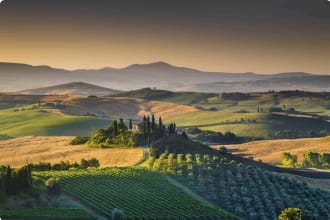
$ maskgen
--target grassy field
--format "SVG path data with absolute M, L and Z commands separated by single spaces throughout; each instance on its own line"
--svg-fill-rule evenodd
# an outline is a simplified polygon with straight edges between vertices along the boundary
M 228 145 L 226 146 L 229 150 L 235 154 L 242 155 L 248 157 L 252 157 L 256 160 L 261 160 L 267 163 L 280 163 L 281 161 L 280 156 L 282 152 L 289 152 L 294 154 L 298 156 L 298 163 L 301 163 L 303 158 L 303 154 L 311 151 L 321 153 L 330 153 L 330 136 L 322 138 L 310 138 L 296 139 L 290 140 L 286 139 L 272 140 L 258 141 L 241 144 L 233 145 Z
M 90 135 L 91 131 L 107 126 L 111 123 L 109 120 L 95 117 L 87 116 L 74 116 L 56 115 L 42 110 L 34 109 L 28 109 L 32 106 L 27 105 L 25 108 L 27 110 L 14 111 L 18 108 L 12 108 L 0 110 L 0 132 L 12 136 L 42 135 L 45 136 L 51 135 L 58 136 L 64 135 L 65 136 L 81 136 Z
M 113 209 L 118 208 L 123 210 L 129 219 L 160 219 L 219 219 L 227 219 L 230 215 L 223 211 L 206 206 L 192 198 L 179 189 L 169 183 L 165 177 L 158 173 L 149 171 L 145 169 L 136 167 L 131 167 L 127 168 L 116 168 L 98 169 L 69 171 L 49 172 L 40 172 L 33 174 L 37 178 L 47 179 L 52 176 L 59 178 L 63 185 L 64 191 L 78 199 L 105 217 L 110 217 Z
M 143 149 L 139 148 L 123 149 L 124 148 L 97 149 L 79 145 L 72 146 L 68 143 L 75 137 L 33 137 L 29 136 L 27 137 L 23 137 L 7 140 L 0 141 L 0 164 L 6 165 L 10 165 L 14 167 L 20 167 L 26 164 L 27 162 L 31 163 L 46 162 L 57 163 L 61 161 L 80 162 L 81 159 L 89 159 L 94 157 L 98 159 L 102 167 L 115 166 L 127 166 L 132 165 L 140 161 L 143 157 Z
M 182 105 L 168 102 L 152 101 L 128 98 L 94 98 L 80 97 L 58 96 L 40 96 L 41 103 L 58 102 L 65 104 L 65 108 L 60 108 L 38 107 L 36 100 L 38 100 L 38 96 L 6 96 L 0 96 L 0 133 L 16 137 L 18 136 L 37 135 L 47 136 L 52 135 L 57 136 L 61 135 L 84 136 L 89 136 L 92 131 L 106 126 L 110 124 L 112 119 L 118 119 L 120 118 L 138 120 L 145 115 L 155 114 L 156 117 L 161 116 L 165 118 L 196 111 L 198 110 L 191 106 Z M 14 99 L 10 102 L 11 97 Z

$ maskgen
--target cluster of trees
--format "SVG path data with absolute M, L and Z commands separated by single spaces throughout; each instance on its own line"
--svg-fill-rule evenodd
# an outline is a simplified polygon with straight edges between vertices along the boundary
M 304 167 L 321 168 L 330 168 L 330 154 L 324 153 L 318 154 L 320 153 L 312 152 L 308 152 L 303 155 L 303 161 L 302 166 Z
M 80 163 L 74 162 L 76 163 L 70 163 L 69 161 L 63 162 L 65 161 L 62 161 L 59 163 L 52 164 L 47 162 L 40 162 L 37 164 L 29 164 L 28 166 L 30 170 L 35 171 L 50 171 L 52 170 L 57 171 L 64 170 L 68 170 L 71 168 L 82 169 L 86 169 L 89 167 L 94 167 L 96 168 L 100 166 L 100 165 L 99 161 L 95 158 L 92 158 L 88 160 L 84 159 L 81 160 Z
M 281 157 L 282 165 L 292 167 L 296 167 L 297 163 L 297 155 L 294 155 L 288 152 L 283 152 L 281 155 Z
M 187 131 L 194 136 L 194 140 L 195 139 L 202 142 L 208 142 L 215 143 L 228 144 L 241 143 L 243 140 L 243 138 L 237 136 L 232 132 L 228 131 L 224 133 L 206 130 L 206 131 L 201 130 L 198 128 L 194 128 Z
M 130 119 L 129 126 L 128 128 L 121 117 L 120 121 L 114 120 L 111 125 L 106 128 L 102 129 L 99 129 L 87 142 L 87 144 L 91 146 L 102 147 L 111 147 L 112 145 L 116 145 L 132 147 L 137 146 L 143 142 L 143 138 L 141 134 L 136 132 L 133 132 L 132 129 L 133 125 L 131 120 Z
M 273 134 L 268 135 L 272 138 L 288 138 L 290 139 L 295 138 L 312 137 L 324 137 L 330 135 L 330 132 L 326 130 L 316 131 L 312 130 L 306 131 L 299 130 L 301 131 L 289 130 L 279 130 L 281 131 L 277 131 Z
M 161 116 L 160 118 L 159 116 L 158 123 L 156 123 L 156 120 L 154 115 L 152 115 L 150 119 L 150 116 L 144 116 L 141 124 L 141 131 L 143 136 L 149 145 L 155 141 L 166 136 L 177 133 L 176 123 L 171 123 L 168 125 L 163 124 Z
M 9 166 L 1 166 L 0 169 L 0 201 L 11 195 L 16 195 L 20 193 L 31 193 L 32 189 L 32 181 L 31 170 L 29 166 L 25 166 L 21 168 L 17 169 L 14 169 Z
M 130 119 L 127 127 L 122 118 L 118 121 L 114 120 L 112 124 L 106 128 L 98 130 L 87 142 L 88 145 L 93 146 L 106 147 L 110 147 L 115 144 L 115 145 L 132 147 L 146 144 L 149 146 L 156 141 L 164 137 L 177 133 L 177 128 L 175 123 L 164 125 L 160 116 L 157 123 L 155 117 L 156 116 L 152 115 L 150 116 L 144 116 L 141 123 L 136 125 L 138 129 L 134 129 L 132 121 Z M 85 138 L 81 138 L 77 139 L 72 142 L 83 143 L 87 139 Z
M 297 155 L 292 154 L 287 152 L 285 152 L 281 154 L 281 159 L 282 163 L 284 166 L 295 167 L 299 166 L 310 168 L 329 168 L 330 166 L 330 154 L 324 153 L 318 154 L 320 153 L 312 152 L 308 152 L 303 155 L 303 161 L 301 165 L 297 164 Z

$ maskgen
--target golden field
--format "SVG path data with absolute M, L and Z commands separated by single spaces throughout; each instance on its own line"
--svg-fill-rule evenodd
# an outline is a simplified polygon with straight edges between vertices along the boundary
M 128 148 L 126 149 L 120 148 L 100 149 L 90 148 L 80 145 L 72 146 L 68 144 L 74 137 L 69 136 L 53 137 L 41 136 L 39 137 L 28 136 L 7 140 L 0 140 L 0 165 L 9 165 L 13 167 L 19 167 L 29 163 L 47 162 L 54 163 L 62 161 L 78 162 L 82 159 L 89 159 L 94 157 L 98 159 L 100 162 L 101 167 L 116 166 L 127 166 L 135 164 L 142 160 L 143 156 L 143 148 Z
M 321 153 L 330 153 L 330 136 L 327 137 L 317 138 L 288 139 L 270 140 L 260 141 L 256 141 L 242 144 L 230 145 L 225 146 L 233 153 L 242 155 L 246 157 L 252 157 L 256 160 L 261 160 L 267 163 L 281 163 L 280 154 L 284 152 L 289 152 L 298 156 L 298 163 L 301 163 L 303 158 L 303 154 L 310 151 Z

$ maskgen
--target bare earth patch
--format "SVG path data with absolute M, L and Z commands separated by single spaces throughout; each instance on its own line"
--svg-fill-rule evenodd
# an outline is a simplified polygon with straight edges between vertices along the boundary
M 62 161 L 78 162 L 82 159 L 89 159 L 94 157 L 98 159 L 102 167 L 115 166 L 129 166 L 138 163 L 143 157 L 143 148 L 132 148 L 124 149 L 120 148 L 102 149 L 89 148 L 82 145 L 71 146 L 69 143 L 74 137 L 63 136 L 59 137 L 46 137 L 48 136 L 38 137 L 27 136 L 8 140 L 0 140 L 0 165 L 9 165 L 13 167 L 19 167 L 29 163 L 47 162 L 56 163 Z
M 243 155 L 247 157 L 252 156 L 256 160 L 260 159 L 264 162 L 269 163 L 281 163 L 280 154 L 284 152 L 289 152 L 298 155 L 298 162 L 301 163 L 303 158 L 303 154 L 310 151 L 321 153 L 330 153 L 330 137 L 326 137 L 322 138 L 313 138 L 291 139 L 270 140 L 262 141 L 256 141 L 242 144 L 232 145 L 227 145 L 226 147 L 235 154 Z

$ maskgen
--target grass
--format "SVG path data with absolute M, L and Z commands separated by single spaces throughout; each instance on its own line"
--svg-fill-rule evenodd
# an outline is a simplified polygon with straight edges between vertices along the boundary
M 137 167 L 130 167 L 126 168 L 116 168 L 98 169 L 52 172 L 42 172 L 33 174 L 38 178 L 47 179 L 52 176 L 59 178 L 62 183 L 64 191 L 78 199 L 88 206 L 104 216 L 110 217 L 113 209 L 118 208 L 123 210 L 129 219 L 193 219 L 215 219 L 231 217 L 231 215 L 223 211 L 206 206 L 200 202 L 195 200 L 191 197 L 176 187 L 169 183 L 165 177 L 161 174 Z
M 201 111 L 185 114 L 179 115 L 165 120 L 167 123 L 172 121 L 176 122 L 177 126 L 184 127 L 198 127 L 204 130 L 211 130 L 223 132 L 230 131 L 240 136 L 266 138 L 268 134 L 267 131 L 267 114 L 263 113 L 238 113 L 232 112 L 225 110 L 227 111 Z M 255 120 L 255 122 L 247 123 L 247 120 Z M 241 122 L 241 118 L 245 120 L 244 122 Z
M 234 153 L 248 157 L 252 157 L 256 160 L 261 160 L 264 162 L 277 164 L 281 162 L 280 156 L 282 152 L 289 152 L 298 156 L 298 163 L 301 163 L 303 158 L 303 154 L 311 151 L 321 153 L 330 153 L 330 137 L 329 137 L 317 138 L 310 138 L 296 139 L 290 140 L 286 139 L 272 140 L 258 141 L 241 144 L 233 145 L 227 145 L 226 147 Z
M 53 208 L 32 208 L 30 209 L 8 210 L 0 210 L 0 214 L 1 218 L 6 219 L 20 219 L 29 220 L 27 219 L 36 220 L 96 220 L 96 218 L 91 215 L 84 210 L 82 209 L 75 209 Z
M 278 131 L 288 130 L 305 132 L 312 131 L 330 130 L 330 123 L 322 120 L 311 118 L 304 118 L 278 115 L 274 115 L 270 113 L 259 113 L 255 112 L 241 113 L 237 107 L 236 111 L 228 109 L 217 111 L 199 111 L 175 116 L 166 119 L 165 122 L 176 122 L 177 126 L 184 127 L 199 127 L 200 129 L 207 130 L 219 131 L 223 133 L 227 131 L 235 132 L 235 135 L 253 138 L 266 138 Z
M 69 136 L 81 136 L 90 135 L 91 131 L 104 127 L 112 123 L 108 120 L 100 118 L 88 116 L 76 116 L 56 115 L 46 112 L 35 109 L 29 109 L 29 105 L 24 107 L 28 110 L 17 111 L 13 111 L 17 108 L 12 108 L 0 110 L 0 128 L 1 132 L 6 134 L 10 136 L 16 136 L 14 137 L 31 135 L 56 136 L 62 136 L 60 135 Z
M 102 167 L 115 166 L 129 166 L 138 163 L 143 157 L 143 148 L 132 148 L 122 149 L 115 148 L 103 149 L 89 148 L 83 145 L 78 145 L 72 146 L 68 144 L 75 137 L 33 137 L 21 137 L 13 139 L 0 141 L 0 164 L 6 165 L 8 164 L 14 167 L 20 167 L 26 164 L 27 162 L 34 163 L 44 162 L 57 163 L 61 161 L 80 162 L 81 159 L 90 159 L 94 157 L 98 159 Z

